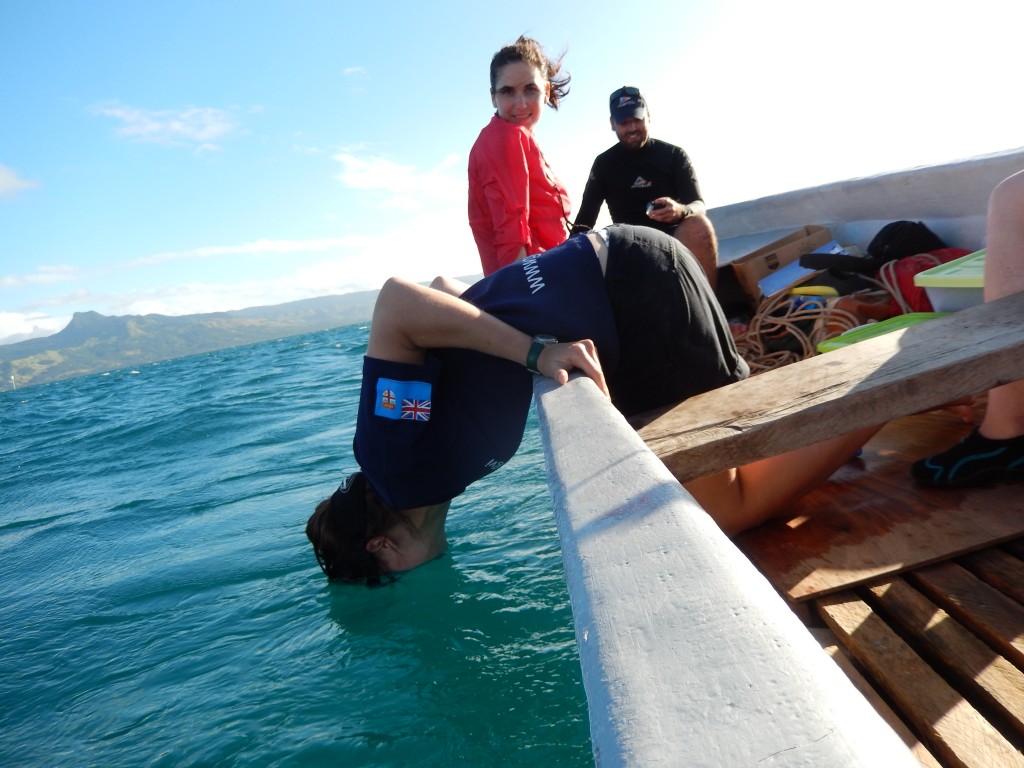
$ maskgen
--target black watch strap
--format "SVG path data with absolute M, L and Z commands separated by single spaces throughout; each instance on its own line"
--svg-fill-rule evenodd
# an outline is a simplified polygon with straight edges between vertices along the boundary
M 552 336 L 544 335 L 538 335 L 533 337 L 533 341 L 529 350 L 526 361 L 526 368 L 532 373 L 539 374 L 538 365 L 540 355 L 545 346 L 557 343 L 557 339 Z

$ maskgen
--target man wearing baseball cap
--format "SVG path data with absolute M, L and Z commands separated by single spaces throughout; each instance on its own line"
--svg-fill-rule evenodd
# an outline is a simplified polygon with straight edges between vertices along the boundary
M 712 286 L 716 285 L 717 263 L 717 240 L 701 196 L 695 172 L 685 150 L 649 136 L 649 111 L 645 100 L 637 87 L 623 86 L 610 95 L 610 122 L 619 142 L 598 156 L 593 164 L 575 222 L 573 233 L 586 232 L 595 225 L 602 203 L 606 203 L 613 222 L 654 227 L 676 237 L 692 252 L 704 270 Z

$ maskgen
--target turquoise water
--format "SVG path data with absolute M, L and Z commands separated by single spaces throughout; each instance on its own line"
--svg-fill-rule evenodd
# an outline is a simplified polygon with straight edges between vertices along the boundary
M 325 582 L 302 530 L 311 508 L 351 470 L 350 446 L 366 327 L 355 326 L 0 394 L 0 766 L 592 766 L 584 693 L 537 432 L 531 424 L 519 456 L 462 496 L 449 517 L 450 554 L 377 591 Z

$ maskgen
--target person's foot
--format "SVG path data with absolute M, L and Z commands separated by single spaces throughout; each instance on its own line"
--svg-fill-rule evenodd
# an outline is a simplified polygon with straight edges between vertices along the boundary
M 977 429 L 946 451 L 918 461 L 911 466 L 911 475 L 917 481 L 926 485 L 944 487 L 957 487 L 974 486 L 1004 480 L 1024 480 L 1024 435 L 1004 440 L 996 440 L 983 437 Z

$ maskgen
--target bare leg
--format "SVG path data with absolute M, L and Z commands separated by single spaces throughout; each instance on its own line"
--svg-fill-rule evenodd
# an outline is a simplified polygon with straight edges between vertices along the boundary
M 911 468 L 912 477 L 924 484 L 945 487 L 968 486 L 1003 480 L 1024 480 L 1024 379 L 990 390 L 987 410 L 979 429 L 945 451 L 915 462 Z M 987 225 L 987 244 L 985 264 L 985 301 L 993 301 L 1024 290 L 1024 172 L 1019 172 L 997 185 L 990 198 Z
M 731 536 L 781 514 L 796 500 L 825 481 L 881 428 L 874 426 L 732 469 L 687 482 L 684 486 L 727 535 Z
M 984 296 L 986 301 L 992 301 L 1024 290 L 1024 170 L 1001 182 L 992 193 L 989 204 Z M 1004 439 L 1024 434 L 1024 380 L 990 390 L 988 408 L 980 429 L 983 436 L 994 439 Z
M 676 228 L 674 235 L 679 241 L 691 251 L 706 274 L 712 289 L 716 288 L 717 280 L 718 258 L 718 248 L 717 239 L 711 220 L 703 215 L 694 215 L 683 219 Z

